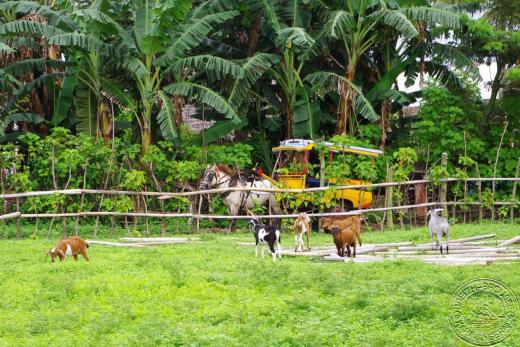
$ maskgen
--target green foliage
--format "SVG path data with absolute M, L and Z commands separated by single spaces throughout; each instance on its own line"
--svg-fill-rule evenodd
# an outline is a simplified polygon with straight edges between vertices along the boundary
M 28 339 L 35 345 L 61 344 L 70 345 L 126 345 L 130 344 L 151 345 L 255 345 L 264 338 L 266 330 L 272 333 L 269 345 L 298 345 L 304 337 L 308 345 L 343 345 L 346 340 L 355 345 L 457 345 L 461 342 L 448 328 L 449 301 L 454 290 L 464 282 L 479 277 L 490 277 L 502 281 L 514 290 L 519 286 L 520 271 L 517 264 L 481 266 L 443 267 L 411 261 L 392 261 L 369 264 L 347 264 L 338 263 L 316 264 L 304 259 L 285 257 L 274 267 L 270 258 L 254 258 L 254 247 L 236 247 L 237 240 L 229 240 L 227 236 L 214 234 L 201 234 L 202 242 L 137 249 L 120 248 L 92 245 L 88 251 L 91 260 L 88 264 L 81 259 L 77 263 L 68 257 L 64 262 L 51 263 L 45 252 L 55 245 L 55 240 L 42 239 L 19 241 L 0 241 L 0 265 L 3 269 L 0 291 L 4 296 L 0 313 L 3 318 L 1 343 L 9 346 L 24 345 Z M 425 227 L 413 229 L 363 233 L 363 241 L 370 243 L 396 242 L 413 240 L 418 243 L 429 243 Z M 497 238 L 508 239 L 520 233 L 518 225 L 484 224 L 478 227 L 457 225 L 450 229 L 453 239 L 489 233 L 498 233 Z M 311 244 L 318 246 L 333 246 L 331 235 L 312 233 Z M 92 225 L 83 225 L 78 232 L 84 237 L 91 237 Z M 237 233 L 238 242 L 252 242 L 250 233 Z M 512 346 L 520 344 L 518 335 L 514 334 L 504 342 Z M 284 246 L 292 245 L 292 236 L 284 233 L 281 240 Z M 2 235 L 15 232 L 14 225 L 2 229 Z M 108 236 L 108 226 L 103 226 L 99 233 Z M 305 331 L 301 332 L 302 321 L 308 322 Z M 124 325 L 125 334 L 115 333 Z M 293 280 L 276 281 L 272 278 L 288 278 Z M 119 235 L 125 235 L 126 231 L 117 228 Z M 349 324 L 344 324 L 345 315 L 349 316 Z M 32 228 L 24 229 L 24 233 L 32 233 Z M 59 238 L 61 233 L 57 229 L 54 237 Z M 63 326 L 67 326 L 67 333 L 63 334 Z

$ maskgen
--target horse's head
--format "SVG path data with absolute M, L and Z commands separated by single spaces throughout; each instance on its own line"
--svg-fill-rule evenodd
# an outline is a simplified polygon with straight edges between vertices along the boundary
M 219 176 L 220 176 L 220 172 L 217 166 L 217 165 L 214 164 L 210 166 L 205 170 L 199 186 L 200 191 L 201 190 L 205 190 L 215 186 L 218 182 Z

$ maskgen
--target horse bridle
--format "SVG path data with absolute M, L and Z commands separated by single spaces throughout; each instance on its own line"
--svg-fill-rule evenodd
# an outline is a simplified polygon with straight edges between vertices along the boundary
M 218 179 L 220 175 L 220 171 L 217 166 L 206 169 L 206 170 L 201 181 L 201 188 L 206 189 L 210 188 L 210 184 L 213 179 L 216 176 Z M 215 186 L 217 188 L 221 185 L 230 181 L 231 181 L 231 176 L 228 180 L 216 183 Z

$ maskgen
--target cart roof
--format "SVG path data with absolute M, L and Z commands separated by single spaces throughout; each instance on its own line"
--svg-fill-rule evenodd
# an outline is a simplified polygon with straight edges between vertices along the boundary
M 331 152 L 340 153 L 351 153 L 371 156 L 375 157 L 383 154 L 383 151 L 379 150 L 366 148 L 355 146 L 344 146 L 340 145 L 330 142 L 325 141 L 323 142 L 317 143 L 312 140 L 300 139 L 288 139 L 280 142 L 280 146 L 273 148 L 273 152 L 288 151 L 295 151 L 302 152 L 311 150 L 317 145 L 323 145 L 327 147 Z

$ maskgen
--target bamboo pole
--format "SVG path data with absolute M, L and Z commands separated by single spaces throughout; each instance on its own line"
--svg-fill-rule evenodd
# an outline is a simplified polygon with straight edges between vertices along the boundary
M 86 180 L 88 165 L 89 160 L 87 157 L 84 168 L 83 183 L 83 189 L 86 189 Z M 80 205 L 80 209 L 79 207 L 80 212 L 83 210 L 84 200 L 85 193 L 83 191 L 81 194 Z M 80 217 L 79 216 L 76 218 L 75 229 L 75 236 L 78 236 L 78 232 L 79 224 Z
M 385 199 L 385 208 L 388 208 L 392 206 L 393 198 L 393 186 L 389 186 L 386 188 Z M 391 211 L 389 213 L 385 212 L 386 222 L 388 228 L 393 228 L 394 226 L 393 219 L 393 215 Z M 389 183 L 393 181 L 393 169 L 390 165 L 387 168 L 387 174 L 386 181 Z
M 511 239 L 501 243 L 501 244 L 497 245 L 500 247 L 507 246 L 512 244 L 519 243 L 520 241 L 520 236 L 518 236 Z
M 441 185 L 440 190 L 440 194 L 439 199 L 442 206 L 443 212 L 443 216 L 447 218 L 448 217 L 447 204 L 446 206 L 447 198 L 447 182 L 442 182 Z M 448 161 L 448 157 L 447 153 L 442 153 L 441 158 L 441 165 L 444 169 L 445 171 L 446 173 Z
M 0 215 L 0 220 L 4 220 L 13 218 L 17 218 L 21 216 L 21 213 L 19 212 L 12 212 L 14 213 L 3 214 L 5 215 Z
M 498 148 L 497 149 L 496 157 L 494 167 L 493 173 L 493 177 L 496 177 L 497 168 L 499 157 L 503 142 L 508 126 L 508 121 L 506 121 L 504 127 L 503 133 L 502 133 Z M 494 180 L 492 183 L 492 199 L 494 203 L 495 198 L 496 188 L 496 184 Z M 495 219 L 495 206 L 493 203 L 492 209 L 492 213 L 491 218 L 493 222 Z
M 20 214 L 21 216 L 20 209 L 20 200 L 18 197 L 16 200 L 16 213 L 18 213 L 18 215 L 16 221 L 17 236 L 17 240 L 20 240 L 21 236 L 21 225 Z
M 162 200 L 182 196 L 190 196 L 204 194 L 213 194 L 231 191 L 247 191 L 273 193 L 310 193 L 329 190 L 329 187 L 320 187 L 301 189 L 286 189 L 246 187 L 231 187 L 227 188 L 222 188 L 198 191 L 189 191 L 173 193 L 159 192 L 144 192 L 117 190 L 74 189 L 42 191 L 34 191 L 19 193 L 0 194 L 0 199 L 10 199 L 26 197 L 51 195 L 56 194 L 70 195 L 91 194 L 118 195 L 134 195 L 155 196 Z M 334 186 L 334 190 L 359 189 L 377 188 L 380 187 L 399 186 L 424 183 L 431 183 L 431 180 L 415 180 L 413 181 L 408 181 L 376 184 L 358 185 Z M 469 182 L 490 182 L 494 181 L 509 182 L 520 182 L 520 178 L 471 178 L 465 179 Z M 438 180 L 435 182 L 455 182 L 465 180 L 461 178 L 447 178 Z
M 516 180 L 513 184 L 512 195 L 512 202 L 515 203 L 517 187 L 517 183 Z M 516 168 L 515 173 L 515 178 L 518 178 L 520 175 L 520 156 L 518 159 Z M 510 223 L 513 224 L 514 222 L 514 213 L 515 205 L 513 205 L 511 206 L 510 215 Z
M 168 218 L 183 218 L 206 219 L 222 219 L 226 220 L 239 219 L 250 219 L 250 216 L 244 215 L 233 216 L 200 214 L 190 213 L 166 213 L 150 212 L 146 213 L 130 212 L 92 212 L 61 213 L 35 214 L 21 214 L 20 218 L 38 218 L 75 217 L 80 216 L 84 217 L 89 216 L 118 216 L 141 217 Z M 309 213 L 309 217 L 334 217 L 349 216 L 370 213 L 398 210 L 406 210 L 414 208 L 435 206 L 437 203 L 425 203 L 423 204 L 400 206 L 385 208 L 380 208 L 357 210 L 345 212 L 317 213 Z M 269 219 L 292 218 L 297 218 L 299 214 L 280 214 L 278 215 L 263 215 L 262 218 Z M 510 206 L 512 202 L 497 202 L 496 205 Z M 448 205 L 454 204 L 450 202 L 445 203 Z M 478 205 L 480 203 L 471 203 L 474 205 Z

